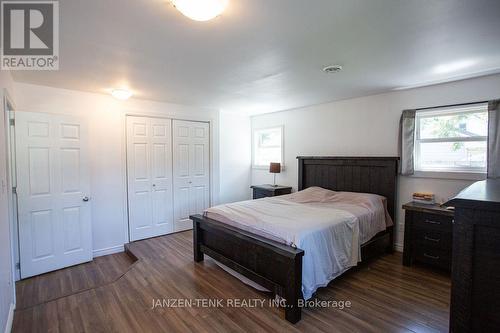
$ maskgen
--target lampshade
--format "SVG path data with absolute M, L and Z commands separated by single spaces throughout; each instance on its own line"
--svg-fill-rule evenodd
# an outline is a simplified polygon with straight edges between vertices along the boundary
M 282 164 L 278 163 L 271 162 L 270 165 L 269 172 L 272 173 L 280 173 L 281 171 L 281 165 Z

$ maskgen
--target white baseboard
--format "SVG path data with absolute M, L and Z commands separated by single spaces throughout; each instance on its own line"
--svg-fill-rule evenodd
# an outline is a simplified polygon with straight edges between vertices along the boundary
M 13 320 L 14 316 L 15 304 L 11 302 L 10 306 L 7 320 L 4 332 L 6 333 L 10 333 L 12 329 Z
M 394 244 L 394 247 L 395 251 L 399 252 L 403 252 L 403 244 Z
M 119 246 L 115 246 L 101 249 L 93 250 L 93 258 L 111 254 L 122 252 L 124 252 L 124 245 L 117 245 Z

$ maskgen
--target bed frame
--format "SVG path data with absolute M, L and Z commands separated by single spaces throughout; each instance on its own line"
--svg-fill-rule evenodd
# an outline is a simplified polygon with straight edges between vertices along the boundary
M 227 266 L 285 299 L 285 319 L 292 323 L 298 322 L 301 318 L 301 309 L 298 304 L 302 296 L 301 288 L 302 282 L 302 259 L 304 251 L 265 238 L 200 215 L 190 216 L 194 223 L 193 241 L 194 249 L 194 260 L 198 262 L 202 261 L 205 254 Z M 395 208 L 398 157 L 298 157 L 298 191 L 313 186 L 318 186 L 328 189 L 339 191 L 361 192 L 378 194 L 387 197 L 388 211 L 394 221 Z M 389 227 L 386 231 L 381 232 L 361 246 L 361 257 L 365 260 L 393 250 L 393 227 Z

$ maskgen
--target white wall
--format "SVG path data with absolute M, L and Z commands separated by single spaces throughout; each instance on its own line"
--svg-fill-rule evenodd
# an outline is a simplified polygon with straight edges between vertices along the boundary
M 0 118 L 0 181 L 1 185 L 0 192 L 0 330 L 4 330 L 6 326 L 11 324 L 13 309 L 15 301 L 15 295 L 12 266 L 12 254 L 11 235 L 12 229 L 10 225 L 9 217 L 8 198 L 7 193 L 8 189 L 7 184 L 7 162 L 6 139 L 5 124 L 4 120 L 3 107 L 4 89 L 6 89 L 8 94 L 12 97 L 13 89 L 13 82 L 10 73 L 2 70 L 0 73 L 0 100 L 2 104 Z
M 226 203 L 251 199 L 250 182 L 251 148 L 251 132 L 250 117 L 247 115 L 240 115 L 221 111 L 220 114 L 220 176 L 220 203 Z
M 128 225 L 126 208 L 125 127 L 125 114 L 155 115 L 182 119 L 211 121 L 212 167 L 211 187 L 212 191 L 212 202 L 216 204 L 219 200 L 219 126 L 218 111 L 150 101 L 134 99 L 119 101 L 107 95 L 61 89 L 25 84 L 15 83 L 15 98 L 18 111 L 43 112 L 76 115 L 86 118 L 89 124 L 89 137 L 91 184 L 92 224 L 94 256 L 119 251 L 128 240 Z
M 416 108 L 479 101 L 500 98 L 500 75 L 485 77 L 432 86 L 341 101 L 252 117 L 252 128 L 258 128 L 279 125 L 284 125 L 285 172 L 279 174 L 277 180 L 281 184 L 290 185 L 297 189 L 297 165 L 296 156 L 305 155 L 388 156 L 397 156 L 399 119 L 403 109 Z M 429 191 L 436 193 L 438 201 L 443 201 L 453 196 L 472 181 L 399 177 L 398 207 L 410 200 L 412 193 L 416 191 Z M 252 172 L 252 184 L 268 183 L 273 180 L 267 171 L 255 169 Z M 398 248 L 402 248 L 404 215 L 401 208 L 397 215 L 397 229 L 396 242 Z

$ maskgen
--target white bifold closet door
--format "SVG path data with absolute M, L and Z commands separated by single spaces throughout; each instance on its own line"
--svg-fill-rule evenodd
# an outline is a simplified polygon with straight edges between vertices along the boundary
M 172 167 L 172 144 L 171 119 L 127 116 L 127 162 L 129 225 L 130 240 L 133 241 L 162 235 L 173 232 Z
M 209 124 L 202 122 L 173 120 L 173 168 L 174 190 L 174 231 L 180 231 L 192 228 L 192 222 L 188 217 L 192 214 L 201 214 L 205 209 L 209 207 L 210 162 L 209 141 Z
M 25 278 L 69 266 L 92 260 L 91 210 L 89 199 L 90 186 L 87 143 L 88 137 L 86 124 L 77 117 L 39 113 L 15 112 L 15 134 L 19 239 L 21 277 Z

